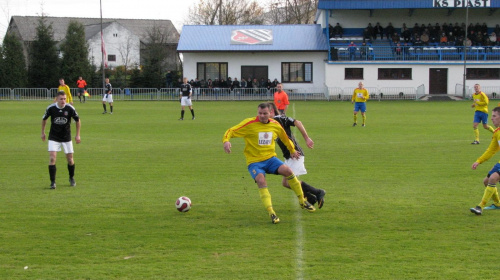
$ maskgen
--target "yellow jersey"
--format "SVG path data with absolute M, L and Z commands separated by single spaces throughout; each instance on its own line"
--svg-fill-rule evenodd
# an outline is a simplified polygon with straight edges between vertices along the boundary
M 481 92 L 478 94 L 474 93 L 472 96 L 473 101 L 474 99 L 475 111 L 480 111 L 486 113 L 488 113 L 488 108 L 489 100 L 487 96 L 484 92 Z
M 488 160 L 496 153 L 497 153 L 500 147 L 500 128 L 497 128 L 494 132 L 491 142 L 487 149 L 475 162 L 482 163 Z
M 58 92 L 60 91 L 64 91 L 66 95 L 67 99 L 67 103 L 72 103 L 73 101 L 69 86 L 65 85 L 64 86 L 60 85 L 58 88 Z
M 270 118 L 268 123 L 265 124 L 259 121 L 258 116 L 253 118 L 248 118 L 244 120 L 237 125 L 230 128 L 225 132 L 222 141 L 224 143 L 235 137 L 243 137 L 245 141 L 245 145 L 244 154 L 246 158 L 247 165 L 253 163 L 267 160 L 277 155 L 275 151 L 275 141 L 277 137 L 283 142 L 291 153 L 295 153 L 295 149 L 293 144 L 288 137 L 285 131 L 279 123 L 273 119 Z
M 356 88 L 354 91 L 352 98 L 352 101 L 357 102 L 365 102 L 369 99 L 369 95 L 368 91 L 364 88 L 362 89 Z

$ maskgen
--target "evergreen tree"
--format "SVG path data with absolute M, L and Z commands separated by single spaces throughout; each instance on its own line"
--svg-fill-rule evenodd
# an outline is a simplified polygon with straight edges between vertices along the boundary
M 28 82 L 30 86 L 40 88 L 53 88 L 58 86 L 58 80 L 60 76 L 59 71 L 59 58 L 56 43 L 53 38 L 53 31 L 52 24 L 47 25 L 45 16 L 42 16 L 36 29 L 36 37 L 29 50 Z
M 156 88 L 162 88 L 164 85 L 164 80 L 168 51 L 167 45 L 169 40 L 170 32 L 166 28 L 159 26 L 155 26 L 148 30 L 146 46 L 144 52 L 144 58 L 143 79 L 145 87 Z
M 81 23 L 74 21 L 70 21 L 65 38 L 61 46 L 62 57 L 61 66 L 61 76 L 65 78 L 65 82 L 71 87 L 75 87 L 79 76 L 81 76 L 86 80 L 91 79 L 90 75 L 91 69 L 90 63 L 88 59 L 88 45 L 85 39 L 85 32 L 84 27 Z
M 11 34 L 7 34 L 4 38 L 0 58 L 1 56 L 0 75 L 0 87 L 17 88 L 27 87 L 27 74 L 24 54 L 23 54 L 21 42 L 19 40 L 15 35 Z

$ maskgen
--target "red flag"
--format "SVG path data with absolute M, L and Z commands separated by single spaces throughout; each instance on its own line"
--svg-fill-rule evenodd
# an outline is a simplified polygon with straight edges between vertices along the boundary
M 105 67 L 107 68 L 108 66 L 107 61 L 108 63 L 107 58 L 107 53 L 106 53 L 104 41 L 103 37 L 103 33 L 101 30 L 101 40 L 102 54 L 104 62 Z

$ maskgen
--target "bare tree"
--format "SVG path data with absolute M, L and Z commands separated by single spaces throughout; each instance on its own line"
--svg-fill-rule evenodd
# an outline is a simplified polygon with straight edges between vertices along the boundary
M 273 24 L 310 24 L 314 23 L 315 16 L 319 0 L 271 0 L 270 5 L 269 3 L 266 19 L 266 23 Z
M 189 9 L 190 18 L 186 22 L 187 24 L 204 25 L 233 25 L 256 24 L 264 24 L 264 8 L 255 0 L 247 1 L 249 0 L 200 0 L 199 2 Z

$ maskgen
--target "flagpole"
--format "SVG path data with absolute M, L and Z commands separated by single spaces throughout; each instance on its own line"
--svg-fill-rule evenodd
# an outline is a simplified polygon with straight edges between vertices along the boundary
M 102 8 L 102 0 L 100 0 L 100 16 L 101 34 L 101 54 L 102 60 L 101 58 L 102 77 L 102 86 L 104 92 L 105 84 L 105 65 L 104 48 L 103 31 L 103 27 Z

